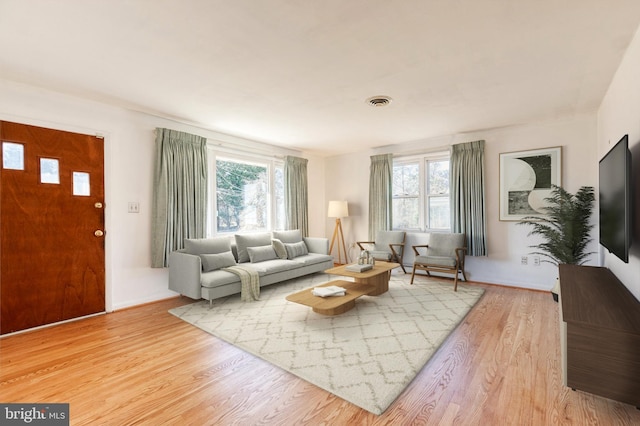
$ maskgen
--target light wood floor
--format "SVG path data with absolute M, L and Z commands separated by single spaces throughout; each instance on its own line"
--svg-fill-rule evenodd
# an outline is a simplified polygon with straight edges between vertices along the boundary
M 231 425 L 348 425 L 452 425 L 640 425 L 640 412 L 635 407 L 562 387 L 558 333 L 558 306 L 547 293 L 482 285 L 487 290 L 482 299 L 402 394 L 382 416 L 375 416 L 268 363 L 244 352 L 170 315 L 166 310 L 193 301 L 185 298 L 173 299 L 0 339 L 0 402 L 69 402 L 72 425 Z

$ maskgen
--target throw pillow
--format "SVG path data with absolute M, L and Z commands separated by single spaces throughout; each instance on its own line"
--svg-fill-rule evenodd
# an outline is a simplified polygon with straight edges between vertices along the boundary
M 184 245 L 186 253 L 195 255 L 206 254 L 213 254 L 226 252 L 231 250 L 230 245 L 230 237 L 218 237 L 214 238 L 192 239 L 184 239 Z
M 271 246 L 271 237 L 270 233 L 261 233 L 257 234 L 235 234 L 235 240 L 237 249 L 238 257 L 238 263 L 248 262 L 250 261 L 247 249 L 249 247 L 267 246 Z
M 265 261 L 270 260 L 277 259 L 278 257 L 272 245 L 267 246 L 249 247 L 247 249 L 251 264 L 252 263 L 256 263 Z
M 286 249 L 287 253 L 289 259 L 293 259 L 300 256 L 308 254 L 308 250 L 306 245 L 302 240 L 301 242 L 285 244 Z
M 303 241 L 302 235 L 300 230 L 287 230 L 285 231 L 273 231 L 273 238 L 281 241 L 284 243 L 295 243 Z
M 203 272 L 207 272 L 220 269 L 226 267 L 236 265 L 236 262 L 232 252 L 228 251 L 223 253 L 213 254 L 199 254 L 202 261 L 202 266 Z
M 281 240 L 277 239 L 273 239 L 272 241 L 272 245 L 277 255 L 280 259 L 287 259 L 288 255 L 284 244 Z

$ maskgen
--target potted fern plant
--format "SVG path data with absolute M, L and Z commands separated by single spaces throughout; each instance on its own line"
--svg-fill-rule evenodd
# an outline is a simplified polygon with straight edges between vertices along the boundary
M 528 235 L 540 235 L 545 241 L 529 247 L 538 249 L 530 254 L 542 256 L 541 261 L 557 265 L 562 264 L 583 264 L 593 252 L 587 252 L 587 246 L 591 240 L 590 232 L 594 225 L 590 223 L 590 219 L 595 199 L 593 186 L 582 186 L 576 194 L 572 194 L 558 186 L 553 185 L 550 196 L 544 199 L 547 203 L 543 210 L 546 216 L 541 217 L 533 216 L 528 216 L 521 220 L 519 224 L 533 226 Z M 554 298 L 557 302 L 557 291 L 555 287 L 552 292 Z

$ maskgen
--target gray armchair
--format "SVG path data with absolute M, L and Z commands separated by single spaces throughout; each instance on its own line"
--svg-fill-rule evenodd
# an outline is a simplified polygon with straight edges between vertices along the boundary
M 377 260 L 399 263 L 404 273 L 407 274 L 403 263 L 404 249 L 406 234 L 404 231 L 378 231 L 376 234 L 375 241 L 367 241 L 355 242 L 362 250 L 368 250 L 371 255 Z
M 412 246 L 416 256 L 415 259 L 410 283 L 412 284 L 417 270 L 424 270 L 429 277 L 431 272 L 450 273 L 454 274 L 454 291 L 457 291 L 458 275 L 460 272 L 466 282 L 467 280 L 464 265 L 466 250 L 466 239 L 464 234 L 460 233 L 431 233 L 429 239 L 429 244 Z M 421 248 L 426 249 L 426 253 L 422 254 L 417 250 Z

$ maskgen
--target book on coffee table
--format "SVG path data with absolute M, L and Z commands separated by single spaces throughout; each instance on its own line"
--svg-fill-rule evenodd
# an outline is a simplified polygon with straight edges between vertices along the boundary
M 339 296 L 344 296 L 346 293 L 346 289 L 342 287 L 336 286 L 328 286 L 324 287 L 317 287 L 312 290 L 312 295 L 322 297 Z

